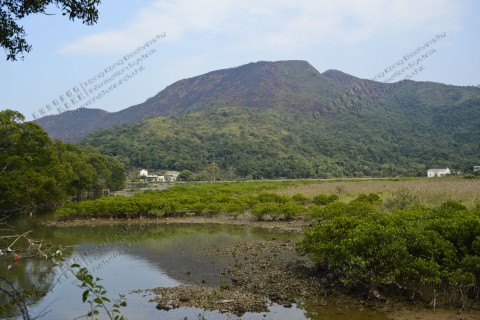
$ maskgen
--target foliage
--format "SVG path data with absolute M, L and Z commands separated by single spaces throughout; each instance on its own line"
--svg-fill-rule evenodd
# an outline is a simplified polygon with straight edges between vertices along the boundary
M 278 190 L 278 194 L 292 196 L 299 193 L 307 197 L 314 197 L 319 194 L 337 194 L 342 201 L 349 201 L 356 195 L 363 193 L 367 194 L 372 193 L 376 193 L 385 201 L 384 205 L 400 196 L 405 190 L 416 198 L 408 201 L 412 204 L 421 203 L 430 207 L 437 206 L 446 200 L 453 200 L 460 201 L 465 205 L 471 209 L 480 199 L 478 191 L 480 187 L 480 182 L 475 180 L 470 180 L 452 176 L 447 178 L 435 179 L 425 177 L 419 178 L 403 178 L 359 179 L 326 180 L 311 180 L 306 183 L 292 185 Z M 341 189 L 341 194 L 337 191 Z
M 202 215 L 227 214 L 235 217 L 241 214 L 250 213 L 260 219 L 264 219 L 267 215 L 274 219 L 290 219 L 308 210 L 292 197 L 282 196 L 264 191 L 289 185 L 294 182 L 237 182 L 235 183 L 218 183 L 191 185 L 179 185 L 163 190 L 151 190 L 128 197 L 121 196 L 102 198 L 94 200 L 89 200 L 68 204 L 56 211 L 56 216 L 60 219 L 89 218 L 93 217 L 102 218 L 127 218 L 150 217 L 156 218 L 167 216 Z
M 210 164 L 217 163 L 222 173 L 215 180 L 226 180 L 223 174 L 229 170 L 239 179 L 302 178 L 369 177 L 425 176 L 428 168 L 439 166 L 446 166 L 468 172 L 479 162 L 480 149 L 476 137 L 480 136 L 479 90 L 471 88 L 452 92 L 459 99 L 454 99 L 448 94 L 443 95 L 445 88 L 436 84 L 421 83 L 402 86 L 377 103 L 357 112 L 350 110 L 330 116 L 313 117 L 311 113 L 299 109 L 265 108 L 218 104 L 193 110 L 189 113 L 168 117 L 152 117 L 136 123 L 98 131 L 85 137 L 81 144 L 97 147 L 105 154 L 120 156 L 133 167 L 168 168 L 203 173 L 199 178 L 213 180 L 207 169 Z M 420 94 L 424 92 L 443 97 L 433 99 Z
M 309 208 L 310 216 L 315 219 L 326 220 L 324 219 L 329 219 L 347 214 L 352 217 L 359 218 L 363 218 L 373 211 L 381 206 L 381 201 L 378 195 L 374 194 L 359 194 L 357 198 L 348 203 L 344 203 L 339 201 L 330 202 L 325 205 L 314 205 Z
M 391 284 L 432 297 L 438 291 L 447 292 L 451 295 L 460 292 L 463 297 L 477 291 L 480 285 L 480 213 L 478 209 L 468 210 L 458 202 L 448 201 L 437 207 L 430 209 L 420 206 L 410 206 L 403 210 L 393 207 L 396 211 L 386 213 L 380 210 L 379 206 L 368 200 L 369 196 L 346 203 L 333 202 L 322 208 L 318 208 L 314 215 L 322 221 L 306 230 L 300 248 L 316 262 L 326 268 L 330 275 L 348 287 L 366 286 L 374 294 L 379 287 Z
M 181 181 L 187 181 L 191 180 L 192 176 L 193 173 L 189 170 L 183 169 L 185 170 L 180 171 L 179 175 L 178 176 L 178 180 Z
M 117 189 L 124 185 L 125 175 L 124 168 L 116 158 L 102 155 L 96 150 L 92 148 L 84 148 L 58 141 L 52 142 L 40 126 L 31 122 L 24 122 L 24 116 L 17 112 L 10 110 L 0 111 L 0 210 L 11 210 L 53 203 L 64 200 L 71 196 L 77 196 L 83 191 L 94 191 L 106 188 Z
M 387 199 L 383 205 L 385 209 L 391 211 L 398 210 L 402 210 L 408 208 L 408 207 L 418 203 L 419 197 L 409 190 L 405 189 L 401 189 L 393 194 L 389 199 Z
M 0 236 L 0 248 L 5 248 L 4 250 L 0 249 L 0 256 L 6 255 L 8 259 L 14 258 L 15 263 L 21 260 L 26 260 L 37 259 L 35 265 L 40 267 L 33 267 L 29 268 L 26 277 L 18 276 L 18 274 L 8 272 L 0 275 L 0 317 L 10 318 L 14 316 L 21 316 L 24 320 L 37 319 L 42 317 L 46 314 L 45 310 L 36 316 L 31 315 L 29 308 L 48 293 L 54 285 L 48 279 L 52 269 L 53 265 L 63 261 L 64 254 L 70 252 L 62 246 L 41 240 L 31 238 L 30 231 L 20 233 L 14 228 L 7 223 L 7 217 L 0 218 L 0 228 L 3 232 Z
M 335 201 L 338 200 L 338 196 L 336 195 L 329 195 L 322 194 L 315 196 L 312 201 L 316 204 L 319 205 L 325 205 L 327 204 Z
M 63 16 L 67 15 L 70 20 L 79 19 L 85 24 L 92 25 L 96 23 L 98 18 L 98 6 L 101 0 L 81 0 L 77 1 L 65 0 L 16 0 L 12 1 L 0 1 L 1 6 L 0 15 L 0 46 L 6 50 L 7 53 L 6 60 L 16 60 L 20 54 L 23 60 L 23 53 L 31 51 L 31 47 L 25 39 L 26 35 L 24 28 L 16 22 L 32 14 L 48 14 L 46 10 L 49 5 L 54 4 L 61 12 Z
M 294 201 L 301 205 L 307 205 L 310 201 L 311 200 L 307 197 L 301 194 L 297 194 L 299 193 L 295 194 L 291 197 L 293 201 Z
M 112 303 L 112 300 L 107 296 L 107 292 L 103 286 L 99 284 L 100 278 L 92 276 L 85 267 L 80 268 L 79 264 L 74 264 L 70 267 L 73 269 L 79 269 L 75 276 L 81 282 L 77 287 L 84 289 L 82 296 L 82 303 L 88 303 L 90 307 L 90 311 L 83 317 L 88 318 L 100 315 L 100 311 L 105 312 L 108 319 L 115 320 L 122 320 L 126 319 L 121 315 L 120 307 L 126 307 L 126 301 L 125 296 L 120 294 L 118 299 L 113 302 L 112 309 L 110 309 L 107 303 Z

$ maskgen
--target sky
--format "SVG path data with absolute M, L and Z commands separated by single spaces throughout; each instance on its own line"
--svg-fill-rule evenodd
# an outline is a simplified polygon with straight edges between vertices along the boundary
M 7 62 L 3 53 L 0 62 L 0 110 L 11 109 L 19 111 L 29 120 L 45 115 L 54 115 L 67 109 L 72 110 L 82 106 L 114 112 L 143 102 L 174 82 L 216 70 L 234 67 L 257 61 L 306 60 L 320 72 L 336 69 L 361 78 L 372 79 L 401 60 L 410 64 L 423 55 L 419 64 L 424 68 L 411 79 L 417 81 L 430 81 L 461 86 L 480 86 L 480 1 L 472 0 L 203 0 L 102 0 L 99 10 L 99 21 L 93 26 L 87 26 L 78 21 L 71 22 L 54 7 L 49 8 L 49 14 L 31 15 L 20 21 L 28 34 L 27 40 L 33 47 L 23 60 Z M 390 75 L 398 69 L 390 68 Z M 403 80 L 400 76 L 390 81 Z M 378 81 L 387 81 L 387 76 Z

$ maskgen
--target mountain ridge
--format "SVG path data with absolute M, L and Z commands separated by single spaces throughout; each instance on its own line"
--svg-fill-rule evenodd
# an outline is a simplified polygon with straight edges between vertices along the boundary
M 68 111 L 59 115 L 48 116 L 34 121 L 45 129 L 51 137 L 71 142 L 77 142 L 87 134 L 96 130 L 139 121 L 152 116 L 173 116 L 185 114 L 206 107 L 214 105 L 233 105 L 257 108 L 275 108 L 298 109 L 313 113 L 318 112 L 334 114 L 343 111 L 332 107 L 331 101 L 340 96 L 349 88 L 339 84 L 339 77 L 333 78 L 330 73 L 325 74 L 318 71 L 306 61 L 300 60 L 288 60 L 272 62 L 262 61 L 249 63 L 238 67 L 212 71 L 195 77 L 176 81 L 142 103 L 112 113 L 99 109 L 83 109 L 76 112 Z M 355 83 L 366 82 L 365 86 L 371 88 L 371 93 L 385 88 L 388 84 L 376 83 L 376 88 L 369 82 L 343 73 L 343 78 L 355 78 Z M 85 110 L 97 110 L 88 112 Z
M 424 175 L 428 167 L 446 166 L 467 172 L 480 163 L 480 88 L 454 86 L 438 83 L 407 80 L 392 84 L 357 78 L 337 70 L 330 70 L 320 73 L 306 61 L 257 62 L 234 68 L 213 71 L 196 77 L 177 81 L 144 102 L 115 113 L 110 113 L 97 109 L 40 119 L 51 126 L 44 129 L 51 135 L 57 133 L 60 137 L 98 148 L 102 153 L 119 157 L 128 167 L 166 168 L 180 170 L 186 169 L 200 173 L 215 162 L 228 179 L 243 178 L 318 178 L 375 176 Z

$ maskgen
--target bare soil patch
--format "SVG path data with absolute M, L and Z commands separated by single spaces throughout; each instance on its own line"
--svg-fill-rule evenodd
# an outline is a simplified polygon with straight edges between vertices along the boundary
M 148 301 L 157 303 L 156 308 L 160 310 L 169 310 L 181 307 L 200 307 L 206 310 L 217 310 L 221 312 L 228 312 L 240 316 L 247 312 L 264 312 L 268 311 L 266 300 L 263 296 L 237 290 L 226 289 L 198 286 L 182 286 L 171 288 L 158 288 L 147 290 L 156 296 Z
M 411 301 L 401 292 L 382 292 L 387 299 L 383 301 L 368 298 L 365 292 L 358 291 L 354 292 L 348 291 L 333 281 L 325 274 L 316 271 L 314 266 L 309 259 L 298 254 L 295 249 L 295 242 L 274 239 L 252 241 L 225 246 L 219 245 L 208 250 L 207 254 L 229 256 L 233 258 L 232 263 L 222 272 L 225 282 L 222 288 L 215 288 L 204 286 L 184 286 L 173 288 L 156 288 L 149 291 L 156 295 L 151 301 L 157 303 L 157 308 L 165 310 L 178 307 L 195 307 L 232 313 L 240 316 L 246 312 L 265 312 L 269 303 L 273 302 L 289 307 L 295 304 L 302 306 L 312 305 L 343 310 L 348 313 L 357 310 L 373 310 L 378 312 L 380 319 L 382 314 L 390 319 L 397 320 L 435 319 L 446 320 L 480 320 L 479 312 L 471 311 L 462 312 L 452 309 L 438 309 L 434 310 L 421 300 Z

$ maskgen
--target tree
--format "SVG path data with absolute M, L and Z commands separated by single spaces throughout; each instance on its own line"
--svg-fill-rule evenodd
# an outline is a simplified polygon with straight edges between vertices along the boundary
M 6 50 L 6 60 L 11 60 L 15 61 L 19 56 L 23 59 L 23 53 L 30 52 L 31 47 L 25 39 L 27 34 L 22 26 L 16 23 L 28 15 L 41 13 L 47 15 L 51 15 L 47 11 L 48 5 L 53 5 L 61 11 L 62 15 L 67 16 L 71 20 L 80 19 L 85 25 L 92 25 L 96 23 L 98 19 L 98 6 L 101 0 L 9 0 L 0 0 L 1 7 L 0 14 L 0 45 Z
M 56 201 L 65 197 L 65 193 L 60 189 L 57 182 L 59 163 L 58 158 L 51 146 L 51 140 L 41 127 L 31 122 L 23 122 L 24 118 L 20 113 L 10 110 L 0 111 L 0 208 L 16 207 L 45 202 Z
M 123 186 L 125 179 L 125 172 L 123 166 L 116 158 L 103 155 L 93 148 L 85 148 L 59 141 L 52 142 L 46 132 L 38 125 L 32 122 L 24 122 L 24 116 L 16 111 L 6 110 L 0 112 L 0 211 L 15 210 L 49 204 L 64 200 L 71 196 L 77 196 L 84 191 L 89 192 L 106 188 L 117 190 Z
M 191 179 L 193 173 L 189 170 L 185 169 L 181 171 L 180 171 L 178 178 L 180 181 L 187 181 Z
M 216 179 L 220 174 L 221 170 L 218 164 L 216 163 L 210 163 L 205 169 L 208 174 L 211 178 L 212 181 L 216 181 Z

